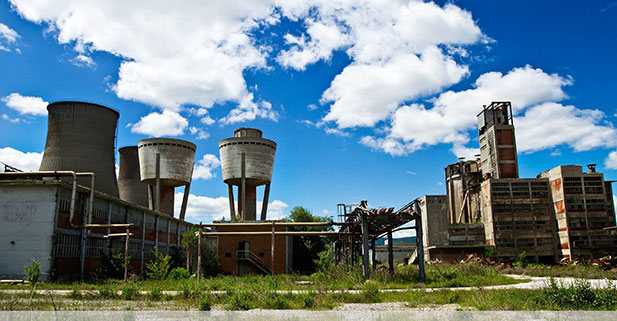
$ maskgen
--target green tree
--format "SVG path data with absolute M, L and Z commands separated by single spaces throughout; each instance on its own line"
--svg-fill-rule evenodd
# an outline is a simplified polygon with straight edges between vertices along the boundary
M 192 273 L 196 272 L 198 238 L 196 234 L 198 229 L 195 225 L 187 232 L 183 233 L 181 243 L 186 252 L 186 267 L 188 271 Z M 218 272 L 218 261 L 216 251 L 209 246 L 205 237 L 202 237 L 202 245 L 201 272 L 203 276 L 215 276 Z
M 293 239 L 293 270 L 302 273 L 312 273 L 316 271 L 316 262 L 320 260 L 319 253 L 327 249 L 328 239 L 320 236 L 295 236 Z M 308 210 L 301 206 L 296 206 L 291 210 L 289 218 L 294 222 L 328 222 L 331 220 L 326 217 L 315 216 Z M 295 230 L 300 231 L 321 231 L 332 230 L 330 226 L 324 227 L 317 226 L 319 227 L 295 227 Z

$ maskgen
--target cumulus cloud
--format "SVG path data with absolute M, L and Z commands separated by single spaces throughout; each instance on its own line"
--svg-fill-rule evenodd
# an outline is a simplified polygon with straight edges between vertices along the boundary
M 609 169 L 613 169 L 617 170 L 617 151 L 614 151 L 610 152 L 604 162 L 605 167 Z M 617 201 L 616 203 L 616 207 L 617 205 Z
M 617 145 L 617 131 L 609 124 L 602 124 L 605 115 L 601 110 L 579 109 L 571 105 L 564 106 L 558 103 L 545 103 L 529 108 L 523 116 L 514 119 L 518 152 L 531 152 L 565 144 L 569 146 L 575 151 L 584 151 L 600 147 L 613 147 Z
M 0 23 L 0 50 L 9 52 L 11 49 L 16 43 L 18 38 L 20 38 L 19 34 L 17 32 L 6 25 L 2 23 Z
M 470 13 L 450 4 L 441 7 L 432 2 L 412 1 L 356 1 L 352 2 L 336 1 L 317 1 L 309 11 L 303 12 L 306 31 L 298 35 L 286 34 L 285 38 L 289 47 L 278 54 L 277 60 L 281 65 L 303 71 L 306 66 L 320 60 L 329 60 L 333 51 L 345 49 L 352 62 L 336 77 L 322 96 L 321 103 L 331 103 L 330 110 L 323 120 L 335 122 L 340 129 L 361 126 L 369 127 L 388 117 L 402 102 L 435 93 L 457 82 L 468 73 L 467 67 L 458 65 L 449 54 L 444 54 L 438 46 L 445 45 L 455 53 L 460 46 L 473 44 L 486 39 L 475 23 Z M 288 14 L 283 6 L 283 14 Z
M 579 109 L 573 106 L 564 106 L 555 102 L 568 98 L 563 88 L 572 84 L 572 79 L 555 74 L 549 74 L 540 69 L 527 66 L 513 69 L 505 74 L 498 72 L 489 72 L 482 75 L 474 82 L 473 88 L 457 92 L 449 91 L 442 93 L 429 101 L 429 108 L 423 104 L 412 104 L 399 107 L 392 115 L 384 137 L 365 136 L 359 142 L 372 148 L 394 155 L 404 155 L 424 147 L 444 143 L 453 145 L 452 150 L 456 155 L 471 158 L 477 153 L 477 149 L 464 146 L 469 142 L 469 131 L 477 127 L 476 115 L 482 110 L 482 106 L 494 101 L 511 101 L 514 114 L 519 116 L 514 119 L 516 129 L 518 150 L 522 152 L 543 149 L 565 144 L 578 151 L 603 146 L 613 146 L 611 140 L 614 135 L 614 130 L 611 125 L 602 124 L 604 115 L 598 110 Z M 560 129 L 575 125 L 576 129 L 564 134 Z M 542 140 L 533 139 L 542 136 Z
M 15 110 L 23 115 L 31 115 L 38 116 L 47 115 L 47 107 L 48 103 L 39 97 L 23 96 L 18 93 L 11 93 L 11 94 L 1 99 L 6 105 L 8 107 Z
M 42 160 L 43 153 L 31 152 L 23 152 L 10 147 L 0 148 L 0 162 L 4 163 L 17 168 L 24 171 L 38 171 Z
M 175 136 L 182 135 L 184 131 L 188 126 L 188 121 L 178 113 L 169 110 L 165 110 L 161 113 L 154 112 L 140 118 L 137 123 L 132 126 L 131 131 L 134 133 L 138 133 L 156 137 L 163 136 Z
M 248 4 L 242 1 L 206 2 L 194 0 L 172 5 L 163 1 L 136 1 L 129 3 L 121 1 L 107 1 L 94 4 L 87 1 L 64 1 L 56 3 L 34 2 L 22 0 L 11 0 L 12 6 L 24 18 L 33 22 L 47 24 L 55 32 L 58 43 L 74 45 L 75 51 L 82 55 L 94 51 L 105 51 L 123 58 L 118 73 L 118 80 L 112 87 L 119 98 L 137 101 L 173 111 L 179 111 L 182 105 L 189 104 L 209 108 L 215 103 L 234 102 L 239 103 L 252 99 L 242 73 L 249 68 L 265 68 L 267 50 L 256 45 L 248 33 L 261 25 L 275 22 L 272 2 L 266 1 Z
M 190 194 L 187 206 L 186 217 L 188 221 L 195 222 L 203 221 L 205 222 L 209 222 L 213 220 L 230 220 L 229 205 L 229 201 L 227 197 L 218 197 L 214 198 L 205 196 L 201 196 Z M 287 210 L 288 206 L 285 202 L 278 200 L 274 200 L 268 204 L 268 208 L 267 219 L 279 219 L 287 216 Z M 182 193 L 175 193 L 175 203 L 174 205 L 176 214 L 180 212 L 183 195 Z M 257 207 L 257 212 L 261 213 L 261 202 L 258 202 Z
M 193 179 L 200 179 L 207 180 L 216 176 L 212 171 L 220 166 L 220 161 L 215 155 L 211 154 L 205 154 L 202 159 L 198 161 L 194 169 L 193 174 Z

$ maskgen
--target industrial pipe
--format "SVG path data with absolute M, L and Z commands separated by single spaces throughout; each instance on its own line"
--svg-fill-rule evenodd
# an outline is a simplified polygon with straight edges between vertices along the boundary
M 31 177 L 49 177 L 72 176 L 72 190 L 70 206 L 69 222 L 71 226 L 75 228 L 80 226 L 73 223 L 75 206 L 76 195 L 77 191 L 77 176 L 91 176 L 90 204 L 88 214 L 89 220 L 91 220 L 93 207 L 94 187 L 95 174 L 91 172 L 79 173 L 72 171 L 38 171 L 36 172 L 20 172 L 0 173 L 0 178 L 6 177 L 10 178 Z

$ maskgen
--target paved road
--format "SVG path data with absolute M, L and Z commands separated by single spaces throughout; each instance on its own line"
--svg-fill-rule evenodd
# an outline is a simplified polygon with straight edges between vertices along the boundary
M 423 291 L 430 292 L 444 290 L 460 291 L 477 290 L 481 288 L 486 290 L 493 289 L 541 289 L 547 286 L 550 281 L 550 277 L 534 277 L 519 275 L 506 275 L 509 277 L 517 279 L 526 279 L 531 281 L 515 284 L 477 287 L 463 287 L 441 288 L 418 288 L 396 289 L 382 289 L 381 292 L 405 292 L 410 290 L 417 291 Z M 584 281 L 589 283 L 591 288 L 607 288 L 613 286 L 617 286 L 617 280 L 597 279 L 585 279 Z M 71 290 L 36 290 L 36 294 L 43 295 L 69 296 L 74 292 Z M 570 277 L 553 278 L 554 282 L 568 286 L 577 282 L 581 282 L 583 280 Z M 276 293 L 283 294 L 291 293 L 292 294 L 304 294 L 310 292 L 307 290 L 277 290 Z M 0 290 L 0 293 L 9 294 L 29 294 L 30 290 Z M 362 292 L 362 290 L 330 290 L 329 293 L 347 293 L 356 294 Z M 81 294 L 99 295 L 99 290 L 82 290 Z M 182 291 L 162 291 L 162 293 L 174 296 L 182 295 Z M 223 294 L 227 291 L 210 291 L 209 294 Z M 147 295 L 149 291 L 139 291 L 143 295 Z M 122 294 L 119 290 L 118 294 Z

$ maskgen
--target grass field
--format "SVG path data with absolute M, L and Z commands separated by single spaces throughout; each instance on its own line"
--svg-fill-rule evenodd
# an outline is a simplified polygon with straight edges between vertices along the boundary
M 505 277 L 500 268 L 473 264 L 439 264 L 426 266 L 426 283 L 419 283 L 416 266 L 399 266 L 392 277 L 384 270 L 373 271 L 370 280 L 364 280 L 359 270 L 346 266 L 340 266 L 310 275 L 277 275 L 273 281 L 269 276 L 253 275 L 240 277 L 220 276 L 199 281 L 194 279 L 174 280 L 134 280 L 126 284 L 117 280 L 102 280 L 84 283 L 64 283 L 42 282 L 37 285 L 36 289 L 62 289 L 72 291 L 69 296 L 31 295 L 26 292 L 18 294 L 0 293 L 0 310 L 208 310 L 212 308 L 232 310 L 265 309 L 300 309 L 329 310 L 346 303 L 404 302 L 411 308 L 449 304 L 459 309 L 486 310 L 616 310 L 617 292 L 616 287 L 600 290 L 592 289 L 587 282 L 581 281 L 572 286 L 563 286 L 555 282 L 540 290 L 486 290 L 481 287 L 500 284 L 511 284 L 524 281 Z M 418 291 L 425 287 L 429 288 L 444 287 L 477 287 L 477 290 L 461 291 L 440 290 L 430 292 Z M 25 285 L 3 285 L 1 289 L 30 289 Z M 351 290 L 359 290 L 354 293 L 333 293 L 332 290 Z M 381 292 L 382 289 L 409 289 L 401 292 Z M 163 291 L 178 291 L 176 296 L 171 296 Z M 301 293 L 291 293 L 291 290 L 306 290 Z M 526 271 L 536 271 L 537 267 L 530 267 Z M 571 273 L 571 270 L 564 269 L 560 273 Z M 212 295 L 210 291 L 223 291 Z M 99 290 L 90 293 L 82 290 Z M 310 281 L 302 284 L 298 281 Z

